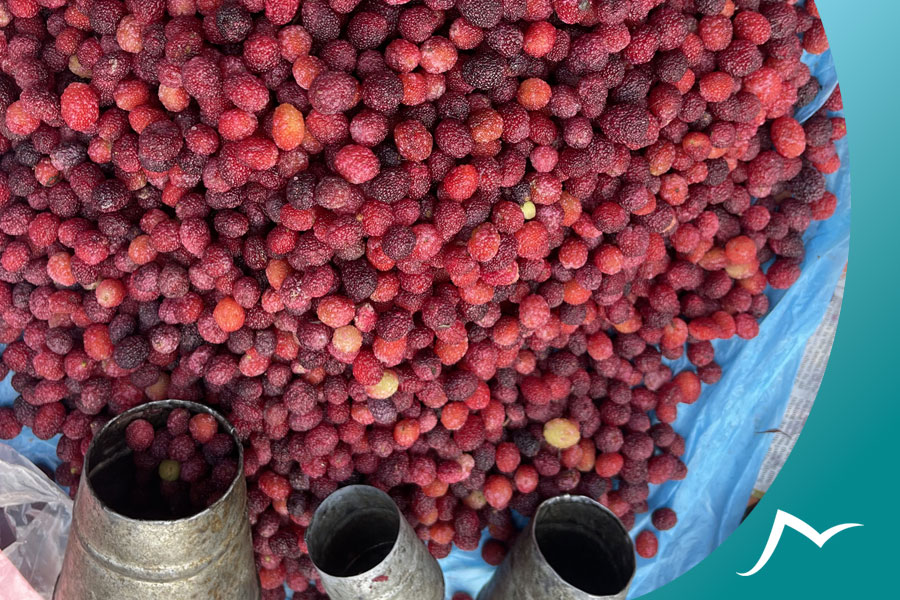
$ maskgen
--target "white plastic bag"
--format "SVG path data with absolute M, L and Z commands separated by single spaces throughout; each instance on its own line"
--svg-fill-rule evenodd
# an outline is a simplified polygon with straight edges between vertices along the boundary
M 50 600 L 61 567 L 72 517 L 72 500 L 52 481 L 31 462 L 8 445 L 0 443 L 0 549 L 21 574 L 43 598 Z

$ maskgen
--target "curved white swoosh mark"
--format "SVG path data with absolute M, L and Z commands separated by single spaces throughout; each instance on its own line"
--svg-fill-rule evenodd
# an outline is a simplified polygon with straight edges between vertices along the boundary
M 736 574 L 743 576 L 749 576 L 753 575 L 763 568 L 777 547 L 785 527 L 790 527 L 808 538 L 820 548 L 833 536 L 847 529 L 862 526 L 861 524 L 849 523 L 837 525 L 821 533 L 799 518 L 779 509 L 776 515 L 768 540 L 761 556 L 756 564 L 750 571 Z

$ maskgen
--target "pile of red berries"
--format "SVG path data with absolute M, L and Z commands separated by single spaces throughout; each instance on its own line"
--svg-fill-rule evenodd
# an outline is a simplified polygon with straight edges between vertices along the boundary
M 75 487 L 89 441 L 109 417 L 148 400 L 175 398 L 204 402 L 224 412 L 242 437 L 257 558 L 266 599 L 283 598 L 283 583 L 314 598 L 316 578 L 302 536 L 318 503 L 342 484 L 364 481 L 390 492 L 435 556 L 476 547 L 483 527 L 501 543 L 513 536 L 510 508 L 529 516 L 542 498 L 569 491 L 598 498 L 630 526 L 647 507 L 648 486 L 685 477 L 684 441 L 673 429 L 679 408 L 721 377 L 711 341 L 755 336 L 768 306 L 766 287 L 787 288 L 797 279 L 804 256 L 803 234 L 812 220 L 829 218 L 837 203 L 824 181 L 840 164 L 833 142 L 845 134 L 839 92 L 805 124 L 792 117 L 821 91 L 800 55 L 829 47 L 813 0 L 754 0 L 3 0 L 0 11 L 0 341 L 18 400 L 0 411 L 0 438 L 12 438 L 26 425 L 45 440 L 60 432 L 58 482 Z M 675 373 L 663 362 L 685 354 L 696 369 Z M 656 539 L 649 530 L 637 540 L 641 555 L 655 553 Z M 659 530 L 675 525 L 675 513 L 659 510 L 652 519 Z M 492 543 L 488 553 L 494 562 L 504 546 Z

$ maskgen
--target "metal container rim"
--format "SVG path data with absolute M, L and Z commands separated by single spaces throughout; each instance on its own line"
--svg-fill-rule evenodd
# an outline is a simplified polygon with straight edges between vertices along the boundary
M 377 487 L 365 484 L 352 484 L 340 488 L 328 495 L 319 506 L 330 500 L 336 502 L 340 500 L 338 496 L 347 494 L 356 491 L 374 492 L 388 501 L 393 508 L 397 521 L 397 525 L 391 549 L 385 557 L 377 564 L 364 572 L 344 577 L 333 575 L 318 565 L 312 554 L 308 555 L 315 568 L 330 577 L 346 580 L 365 577 L 375 571 L 380 566 L 389 560 L 391 556 L 397 552 L 398 544 L 405 518 L 394 500 L 385 492 Z M 308 544 L 309 535 L 313 528 L 312 525 L 315 519 L 315 513 L 309 527 L 304 534 L 304 541 Z
M 199 520 L 219 507 L 233 492 L 235 487 L 244 476 L 243 465 L 243 447 L 232 424 L 222 415 L 217 411 L 207 406 L 191 401 L 172 399 L 163 399 L 138 405 L 121 413 L 106 423 L 92 439 L 84 458 L 85 472 L 85 482 L 90 492 L 100 507 L 110 515 L 125 522 L 159 525 L 163 526 L 189 523 L 193 520 Z M 171 409 L 182 407 L 193 413 L 199 412 L 211 414 L 232 438 L 237 448 L 237 471 L 230 485 L 214 503 L 202 510 L 190 516 L 176 519 L 140 519 L 126 516 L 111 508 L 96 492 L 91 481 L 91 473 L 92 461 L 96 443 L 113 425 L 156 406 Z
M 536 536 L 537 522 L 542 512 L 547 506 L 565 502 L 587 506 L 598 510 L 607 517 L 610 517 L 620 530 L 632 552 L 633 565 L 637 561 L 633 558 L 634 550 L 633 543 L 629 534 L 619 518 L 607 507 L 589 497 L 566 494 L 549 498 L 539 505 L 531 521 L 532 525 L 529 532 L 530 540 L 533 544 L 536 551 L 545 564 L 565 587 L 576 591 L 580 594 L 600 598 L 605 597 L 590 594 L 565 580 L 551 565 L 541 548 Z M 632 574 L 617 593 L 621 593 L 629 588 L 634 577 L 634 568 Z

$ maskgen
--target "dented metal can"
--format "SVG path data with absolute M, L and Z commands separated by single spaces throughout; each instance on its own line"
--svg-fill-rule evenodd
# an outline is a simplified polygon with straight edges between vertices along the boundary
M 502 564 L 478 595 L 476 600 L 624 600 L 634 575 L 636 566 L 634 547 L 626 529 L 615 515 L 601 504 L 587 497 L 565 495 L 546 500 L 538 508 L 533 519 L 519 536 Z
M 306 542 L 310 558 L 320 575 L 323 586 L 332 600 L 442 600 L 444 596 L 444 581 L 440 567 L 403 516 L 393 500 L 385 493 L 373 487 L 362 485 L 352 485 L 340 489 L 327 497 L 317 509 L 306 532 Z
M 196 403 L 174 400 L 163 400 L 135 407 L 110 420 L 93 439 L 86 455 L 74 511 L 73 521 L 62 569 L 53 596 L 54 600 L 181 600 L 193 599 L 216 600 L 258 600 L 261 594 L 251 540 L 241 445 L 232 426 L 214 410 Z M 130 462 L 131 451 L 125 443 L 125 428 L 136 418 L 148 419 L 156 428 L 164 425 L 170 411 L 180 407 L 194 414 L 204 412 L 215 416 L 222 431 L 231 435 L 236 445 L 238 470 L 233 482 L 221 498 L 204 510 L 185 518 L 169 520 L 144 520 L 123 515 L 108 507 L 103 491 Z

